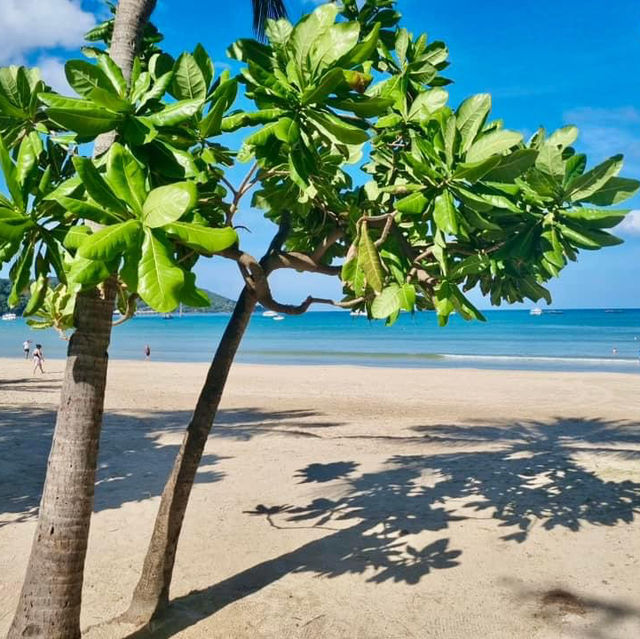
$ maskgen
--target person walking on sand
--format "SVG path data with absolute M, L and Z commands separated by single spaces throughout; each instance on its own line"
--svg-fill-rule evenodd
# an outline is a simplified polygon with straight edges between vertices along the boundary
M 145 360 L 149 360 L 150 359 L 151 351 L 150 346 L 147 344 L 144 349 L 145 359 Z
M 35 375 L 38 369 L 44 374 L 43 366 L 44 360 L 44 356 L 42 350 L 42 344 L 36 344 L 36 347 L 33 352 L 33 360 L 34 364 L 33 375 Z
M 25 340 L 23 343 L 23 349 L 25 357 L 25 359 L 28 359 L 29 357 L 30 350 L 32 341 L 30 340 Z

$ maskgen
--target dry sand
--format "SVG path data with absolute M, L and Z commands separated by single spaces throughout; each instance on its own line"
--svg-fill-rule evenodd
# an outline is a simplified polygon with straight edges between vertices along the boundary
M 234 368 L 218 424 L 214 427 L 188 510 L 178 554 L 169 614 L 145 636 L 207 638 L 432 638 L 637 639 L 640 635 L 640 413 L 636 375 L 432 370 L 400 370 L 347 367 L 284 367 L 239 365 Z M 96 499 L 85 581 L 83 624 L 89 638 L 128 637 L 132 629 L 107 623 L 125 609 L 140 568 L 161 491 L 206 370 L 204 365 L 113 361 L 111 366 Z M 47 376 L 31 380 L 29 362 L 0 361 L 0 635 L 8 628 L 27 560 L 45 466 L 63 364 L 47 361 Z

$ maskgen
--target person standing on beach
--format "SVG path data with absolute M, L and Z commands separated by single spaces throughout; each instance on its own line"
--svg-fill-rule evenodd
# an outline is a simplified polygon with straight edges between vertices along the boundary
M 31 340 L 25 340 L 23 343 L 23 349 L 25 357 L 25 359 L 28 359 L 29 357 L 30 350 L 30 346 L 32 342 Z
M 144 349 L 145 356 L 145 360 L 149 360 L 150 359 L 151 351 L 150 346 L 147 344 Z
M 43 366 L 44 360 L 44 356 L 42 350 L 42 344 L 36 344 L 36 347 L 33 352 L 33 360 L 34 364 L 33 375 L 35 375 L 38 369 L 44 374 Z

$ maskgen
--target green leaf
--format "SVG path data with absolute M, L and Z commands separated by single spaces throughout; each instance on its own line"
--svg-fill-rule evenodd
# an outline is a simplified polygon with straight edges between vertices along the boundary
M 271 109 L 265 109 L 254 112 L 243 112 L 234 114 L 223 118 L 220 125 L 220 130 L 226 132 L 234 131 L 242 127 L 270 123 L 279 118 L 286 112 L 278 107 Z M 203 133 L 203 137 L 208 137 L 211 133 Z M 207 118 L 211 115 L 211 112 Z
M 117 198 L 106 181 L 102 177 L 90 159 L 78 156 L 74 156 L 72 160 L 77 172 L 80 177 L 85 188 L 90 197 L 96 202 L 111 211 L 124 215 L 128 214 L 126 206 L 121 200 Z
M 622 243 L 624 241 L 606 232 L 595 229 L 587 229 L 582 226 L 579 230 L 566 224 L 558 224 L 558 227 L 561 231 L 563 236 L 572 244 L 585 249 L 592 250 L 596 250 L 606 246 L 614 246 Z
M 151 228 L 160 227 L 176 221 L 195 206 L 198 197 L 196 185 L 191 182 L 180 182 L 155 188 L 149 194 L 143 205 L 142 218 L 144 225 Z
M 108 262 L 113 260 L 124 253 L 129 249 L 139 243 L 140 237 L 140 223 L 134 219 L 129 221 L 109 226 L 94 233 L 84 240 L 78 250 L 78 255 L 84 258 Z
M 202 44 L 198 43 L 195 48 L 193 53 L 193 57 L 203 74 L 206 86 L 208 87 L 213 79 L 214 75 L 214 65 L 209 55 Z
M 384 288 L 380 294 L 373 300 L 371 307 L 371 312 L 373 317 L 379 319 L 383 319 L 388 317 L 401 310 L 413 311 L 415 303 L 416 294 L 414 286 L 410 284 L 399 285 L 394 283 Z
M 175 64 L 171 89 L 172 95 L 178 100 L 191 100 L 195 99 L 203 101 L 206 97 L 207 91 L 207 86 L 204 75 L 198 64 L 192 55 L 185 52 L 180 55 Z
M 567 187 L 566 194 L 571 201 L 582 201 L 590 198 L 606 184 L 613 177 L 617 176 L 622 166 L 622 155 L 615 155 L 586 173 L 571 181 Z
M 408 214 L 422 214 L 427 207 L 428 201 L 424 195 L 420 192 L 415 192 L 397 201 L 395 207 L 399 211 Z
M 366 223 L 362 223 L 361 229 L 360 240 L 358 246 L 359 265 L 365 275 L 368 286 L 374 291 L 378 293 L 382 291 L 384 275 L 378 252 L 376 247 L 369 235 Z
M 578 128 L 572 125 L 568 125 L 557 130 L 547 139 L 546 143 L 551 145 L 561 150 L 570 146 L 575 142 L 578 136 Z
M 16 167 L 16 178 L 20 185 L 24 188 L 28 179 L 36 165 L 37 157 L 37 153 L 32 140 L 31 136 L 23 138 L 19 148 Z
M 85 239 L 86 240 L 89 235 L 91 235 L 92 231 L 87 225 L 74 225 L 67 232 L 64 239 L 63 244 L 64 247 L 70 250 L 77 250 Z
M 541 234 L 541 238 L 547 242 L 547 247 L 543 254 L 544 258 L 558 269 L 564 268 L 565 264 L 564 253 L 555 228 L 551 228 Z
M 210 228 L 191 223 L 181 222 L 175 222 L 166 226 L 165 230 L 170 237 L 174 237 L 178 239 L 183 243 L 196 250 L 208 254 L 213 254 L 223 250 L 237 243 L 239 239 L 236 232 L 232 227 L 216 228 Z
M 110 277 L 111 273 L 108 267 L 104 262 L 86 259 L 76 255 L 70 266 L 67 277 L 69 284 L 79 284 L 85 287 L 94 286 L 104 281 Z
M 217 88 L 212 97 L 211 102 L 211 108 L 209 112 L 199 125 L 201 134 L 203 138 L 207 138 L 211 136 L 220 134 L 222 125 L 223 114 L 232 104 L 235 98 L 237 91 L 237 83 L 234 79 L 223 83 Z M 282 111 L 278 109 L 272 109 L 273 117 L 270 119 L 274 119 L 280 115 Z
M 122 221 L 120 217 L 106 210 L 102 207 L 88 201 L 76 199 L 60 195 L 55 200 L 67 211 L 71 212 L 78 218 L 86 219 L 101 224 L 105 224 L 118 223 Z
M 360 24 L 357 22 L 342 22 L 331 26 L 317 37 L 310 48 L 309 55 L 314 75 L 330 66 L 340 58 L 344 56 L 352 50 L 358 42 L 360 30 Z
M 353 125 L 347 123 L 339 117 L 329 113 L 319 112 L 313 112 L 309 114 L 309 118 L 317 124 L 335 141 L 351 145 L 355 145 L 363 143 L 368 140 L 368 134 L 363 130 Z
M 150 123 L 156 126 L 174 126 L 182 123 L 189 119 L 196 114 L 203 104 L 203 100 L 199 98 L 198 99 L 182 100 L 166 106 L 160 111 L 151 115 L 147 118 Z
M 103 69 L 84 60 L 70 60 L 65 63 L 64 69 L 67 80 L 72 88 L 79 94 L 85 97 L 89 97 L 92 90 L 97 88 L 110 93 L 116 98 L 118 95 L 117 90 Z
M 458 225 L 457 214 L 452 196 L 449 191 L 445 191 L 435 198 L 434 206 L 433 219 L 437 228 L 446 233 L 456 234 L 458 231 Z
M 534 164 L 538 152 L 533 149 L 519 149 L 505 156 L 500 156 L 500 162 L 497 167 L 484 176 L 487 181 L 510 183 Z
M 30 290 L 30 298 L 26 306 L 23 311 L 23 316 L 28 316 L 34 314 L 42 305 L 45 299 L 48 288 L 48 277 L 41 275 L 32 283 Z
M 42 93 L 38 96 L 49 107 L 46 111 L 48 117 L 54 122 L 67 130 L 75 132 L 84 137 L 94 137 L 102 133 L 116 129 L 123 120 L 123 115 L 106 110 L 95 105 L 93 101 L 62 97 L 55 94 Z
M 313 104 L 317 102 L 321 102 L 337 88 L 344 80 L 344 72 L 342 68 L 333 68 L 327 72 L 313 85 L 303 92 L 301 99 L 303 105 Z
M 448 92 L 438 87 L 435 87 L 421 93 L 416 97 L 411 106 L 408 116 L 409 121 L 416 121 L 420 122 L 425 121 L 437 110 L 444 106 L 448 99 Z
M 119 96 L 125 96 L 127 89 L 127 83 L 121 69 L 107 53 L 101 53 L 98 57 L 98 66 L 108 78 Z
M 20 184 L 17 178 L 17 171 L 11 159 L 7 149 L 0 135 L 0 167 L 3 173 L 5 183 L 17 207 L 22 210 L 24 209 L 24 202 L 21 189 Z
M 331 106 L 344 111 L 349 111 L 362 118 L 366 118 L 378 116 L 386 112 L 391 105 L 395 102 L 392 98 L 382 97 L 373 97 L 363 96 L 358 98 L 340 99 L 332 99 L 330 102 Z
M 190 307 L 203 308 L 210 306 L 211 302 L 205 290 L 199 289 L 195 286 L 196 273 L 190 272 L 185 272 L 185 283 L 183 288 L 180 293 L 180 301 Z
M 120 144 L 115 142 L 108 151 L 106 179 L 118 198 L 130 204 L 132 209 L 140 216 L 143 204 L 147 196 L 145 181 L 145 176 L 143 168 L 131 153 Z
M 140 296 L 150 307 L 160 312 L 169 312 L 175 309 L 180 301 L 180 294 L 184 284 L 184 271 L 175 264 L 172 258 L 172 252 L 169 243 L 160 236 L 156 236 L 151 229 L 145 229 L 145 236 L 142 248 L 142 254 L 138 269 L 138 292 Z
M 504 153 L 522 141 L 522 135 L 517 132 L 505 130 L 495 130 L 483 135 L 473 143 L 467 152 L 466 157 L 466 162 L 474 163 L 485 159 L 493 155 Z
M 563 179 L 565 172 L 565 168 L 562 156 L 562 146 L 558 144 L 551 144 L 551 138 L 541 146 L 537 159 L 536 157 L 535 165 L 537 169 L 557 179 Z
M 477 94 L 463 101 L 456 112 L 457 125 L 461 135 L 461 152 L 464 153 L 471 148 L 478 133 L 485 122 L 491 108 L 491 96 L 488 94 Z M 474 161 L 467 157 L 467 161 Z
M 13 242 L 23 237 L 24 233 L 32 224 L 29 219 L 21 218 L 15 218 L 11 219 L 4 219 L 0 220 L 0 242 Z
M 29 283 L 30 276 L 34 253 L 33 245 L 29 244 L 22 251 L 10 273 L 10 278 L 12 282 L 12 286 L 8 300 L 9 307 L 13 308 L 19 304 L 21 295 L 27 287 Z
M 585 222 L 591 227 L 604 228 L 611 228 L 623 221 L 628 211 L 605 210 L 586 208 L 577 208 L 567 211 L 563 211 L 564 215 L 572 219 Z
M 496 168 L 501 162 L 501 156 L 492 156 L 474 163 L 458 163 L 452 177 L 456 179 L 464 180 L 470 183 L 474 183 Z
M 293 122 L 290 118 L 287 117 L 279 119 L 277 122 L 269 123 L 253 134 L 246 138 L 245 144 L 251 146 L 261 146 L 268 142 L 271 137 L 275 136 L 282 140 L 287 140 L 289 128 L 292 126 Z
M 589 196 L 582 200 L 600 206 L 607 206 L 617 204 L 629 198 L 635 194 L 640 186 L 640 181 L 633 179 L 617 177 L 612 177 L 603 184 L 599 189 Z

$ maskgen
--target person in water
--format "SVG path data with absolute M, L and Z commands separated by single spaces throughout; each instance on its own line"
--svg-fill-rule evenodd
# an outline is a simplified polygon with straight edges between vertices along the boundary
M 33 375 L 35 375 L 38 368 L 44 375 L 43 365 L 44 361 L 44 356 L 42 350 L 42 344 L 36 344 L 36 347 L 33 352 L 33 362 L 34 364 Z
M 144 349 L 145 356 L 145 360 L 149 360 L 150 359 L 151 351 L 150 346 L 147 344 Z
M 32 341 L 30 340 L 25 340 L 23 343 L 23 349 L 25 357 L 25 359 L 28 359 L 29 357 L 30 350 Z

